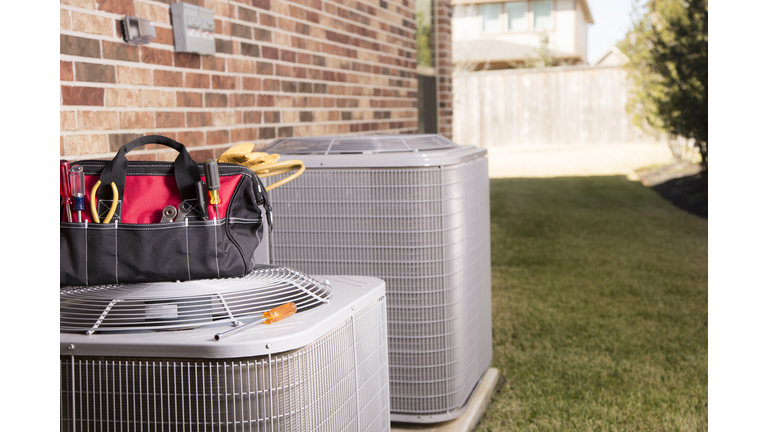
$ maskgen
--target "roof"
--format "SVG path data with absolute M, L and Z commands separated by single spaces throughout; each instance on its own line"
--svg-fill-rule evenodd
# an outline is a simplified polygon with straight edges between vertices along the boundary
M 536 47 L 520 44 L 498 39 L 478 39 L 474 40 L 465 40 L 452 43 L 452 56 L 453 62 L 464 61 L 478 62 L 491 61 L 512 61 L 525 60 L 536 54 Z M 572 54 L 551 50 L 554 57 L 570 57 Z
M 605 52 L 601 57 L 592 64 L 593 66 L 597 65 L 606 64 L 604 65 L 613 64 L 622 64 L 628 60 L 627 56 L 622 52 L 615 46 L 613 46 Z
M 578 0 L 582 8 L 585 18 L 585 19 L 588 24 L 595 24 L 594 19 L 591 13 L 590 6 L 589 8 L 588 0 Z

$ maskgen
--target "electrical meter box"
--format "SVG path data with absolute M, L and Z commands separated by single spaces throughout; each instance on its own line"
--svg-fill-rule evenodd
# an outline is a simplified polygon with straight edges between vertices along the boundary
M 214 12 L 213 10 L 186 3 L 174 3 L 170 5 L 174 38 L 175 52 L 184 52 L 211 55 L 215 54 L 215 44 L 214 35 L 215 29 Z

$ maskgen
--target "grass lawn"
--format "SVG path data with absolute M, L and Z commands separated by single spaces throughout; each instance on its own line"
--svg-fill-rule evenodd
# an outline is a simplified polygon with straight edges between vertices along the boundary
M 707 220 L 676 209 L 650 189 L 620 176 L 594 177 L 491 179 L 491 210 L 494 366 L 500 370 L 504 381 L 476 431 L 554 430 L 571 431 L 698 431 L 707 429 L 708 405 Z

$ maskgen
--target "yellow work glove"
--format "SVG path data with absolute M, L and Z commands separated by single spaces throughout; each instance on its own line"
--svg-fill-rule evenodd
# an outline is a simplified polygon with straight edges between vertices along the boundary
M 253 152 L 254 144 L 250 143 L 242 143 L 234 146 L 225 151 L 217 160 L 217 162 L 224 163 L 231 163 L 243 165 L 249 168 L 258 174 L 263 173 L 268 173 L 269 169 L 259 170 L 259 166 L 272 164 L 278 161 L 281 155 L 277 154 L 269 154 L 262 152 Z

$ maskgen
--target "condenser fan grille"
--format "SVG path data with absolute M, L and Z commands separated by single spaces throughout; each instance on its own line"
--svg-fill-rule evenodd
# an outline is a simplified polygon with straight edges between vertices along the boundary
M 179 282 L 148 283 L 97 287 L 65 287 L 60 290 L 60 332 L 85 332 L 89 334 L 96 332 L 149 331 L 191 328 L 223 322 L 232 322 L 259 317 L 266 311 L 290 301 L 296 303 L 299 313 L 328 302 L 332 291 L 330 286 L 289 268 L 264 266 L 241 278 Z
M 60 357 L 61 430 L 65 432 L 86 431 L 164 431 L 365 432 L 382 432 L 390 430 L 386 334 L 386 304 L 383 295 L 379 300 L 348 318 L 332 331 L 305 347 L 292 351 L 261 356 L 224 359 L 85 357 L 64 355 Z
M 266 151 L 272 153 L 300 155 L 332 155 L 355 154 L 372 154 L 402 152 L 420 152 L 458 148 L 459 146 L 451 141 L 439 135 L 368 135 L 364 136 L 332 136 L 297 138 L 289 138 L 278 140 L 268 147 Z

